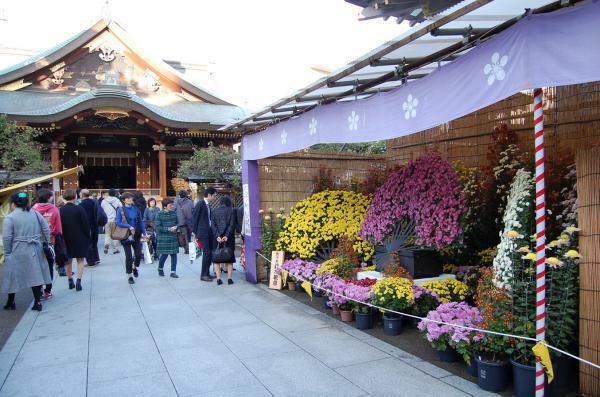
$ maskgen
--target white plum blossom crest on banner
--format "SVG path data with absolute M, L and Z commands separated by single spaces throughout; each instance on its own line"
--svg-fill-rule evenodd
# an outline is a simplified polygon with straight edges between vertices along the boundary
M 354 131 L 358 130 L 358 126 L 359 120 L 360 118 L 358 114 L 353 110 L 347 119 L 348 121 L 348 126 L 350 131 Z
M 309 125 L 309 134 L 311 135 L 315 135 L 317 132 L 317 120 L 313 117 L 310 122 Z
M 486 64 L 483 71 L 485 75 L 488 75 L 488 85 L 492 85 L 496 80 L 501 81 L 506 77 L 506 73 L 504 68 L 508 62 L 508 57 L 509 56 L 505 55 L 501 57 L 499 53 L 495 52 L 491 58 L 491 63 Z
M 264 142 L 262 137 L 261 137 L 258 143 L 259 152 L 260 151 L 262 151 L 264 147 Z
M 408 94 L 406 101 L 403 104 L 403 109 L 405 112 L 404 116 L 408 121 L 408 119 L 416 117 L 417 112 L 416 107 L 417 107 L 419 102 L 417 98 L 412 96 L 412 94 Z
M 284 129 L 281 134 L 280 137 L 281 137 L 281 141 L 282 145 L 285 145 L 287 142 L 287 137 L 288 135 L 285 129 Z

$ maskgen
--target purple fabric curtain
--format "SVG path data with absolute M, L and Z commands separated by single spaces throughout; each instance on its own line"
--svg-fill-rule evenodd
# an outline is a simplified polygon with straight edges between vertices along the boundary
M 255 160 L 303 149 L 319 143 L 350 143 L 383 140 L 404 136 L 436 126 L 476 111 L 524 90 L 542 87 L 569 85 L 600 80 L 600 2 L 589 0 L 578 5 L 546 14 L 528 15 L 510 28 L 487 41 L 478 45 L 464 56 L 421 79 L 412 81 L 391 92 L 378 94 L 367 99 L 336 103 L 320 106 L 295 118 L 273 125 L 260 133 L 244 136 L 242 148 L 244 160 Z

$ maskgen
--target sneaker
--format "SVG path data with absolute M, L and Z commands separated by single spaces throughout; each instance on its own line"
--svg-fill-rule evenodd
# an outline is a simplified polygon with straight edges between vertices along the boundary
M 228 285 L 230 285 L 234 284 L 234 281 L 232 279 L 228 279 Z
M 137 268 L 134 268 L 133 271 L 133 276 L 137 278 L 139 276 Z
M 164 273 L 163 269 L 158 269 L 158 275 L 162 277 L 164 277 Z
M 130 285 L 131 284 L 135 284 L 135 282 L 133 278 L 134 277 L 129 277 L 128 281 Z
M 105 245 L 104 248 L 103 252 L 104 252 L 105 255 L 107 255 L 109 250 L 109 245 Z
M 53 296 L 52 292 L 44 292 L 42 298 L 42 300 L 46 301 L 47 300 L 51 299 Z
M 179 278 L 179 277 L 176 273 L 172 272 L 170 275 L 171 278 Z

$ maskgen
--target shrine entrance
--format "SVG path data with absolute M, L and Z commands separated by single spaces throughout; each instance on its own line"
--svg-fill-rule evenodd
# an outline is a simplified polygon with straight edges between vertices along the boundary
M 122 189 L 131 189 L 136 187 L 136 167 L 132 166 L 86 166 L 83 173 L 79 176 L 79 186 L 82 188 L 107 190 L 111 188 Z

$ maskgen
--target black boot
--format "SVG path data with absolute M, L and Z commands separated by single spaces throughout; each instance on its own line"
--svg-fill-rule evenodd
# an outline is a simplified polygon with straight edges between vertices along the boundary
M 76 291 L 80 291 L 82 290 L 81 279 L 78 278 L 76 284 Z
M 70 290 L 75 288 L 75 285 L 72 278 L 69 278 L 68 281 L 68 285 Z
M 35 301 L 31 309 L 31 310 L 38 311 L 42 311 L 42 306 L 41 302 L 37 301 Z
M 3 306 L 4 310 L 16 310 L 16 305 L 14 301 L 7 301 L 7 303 Z

